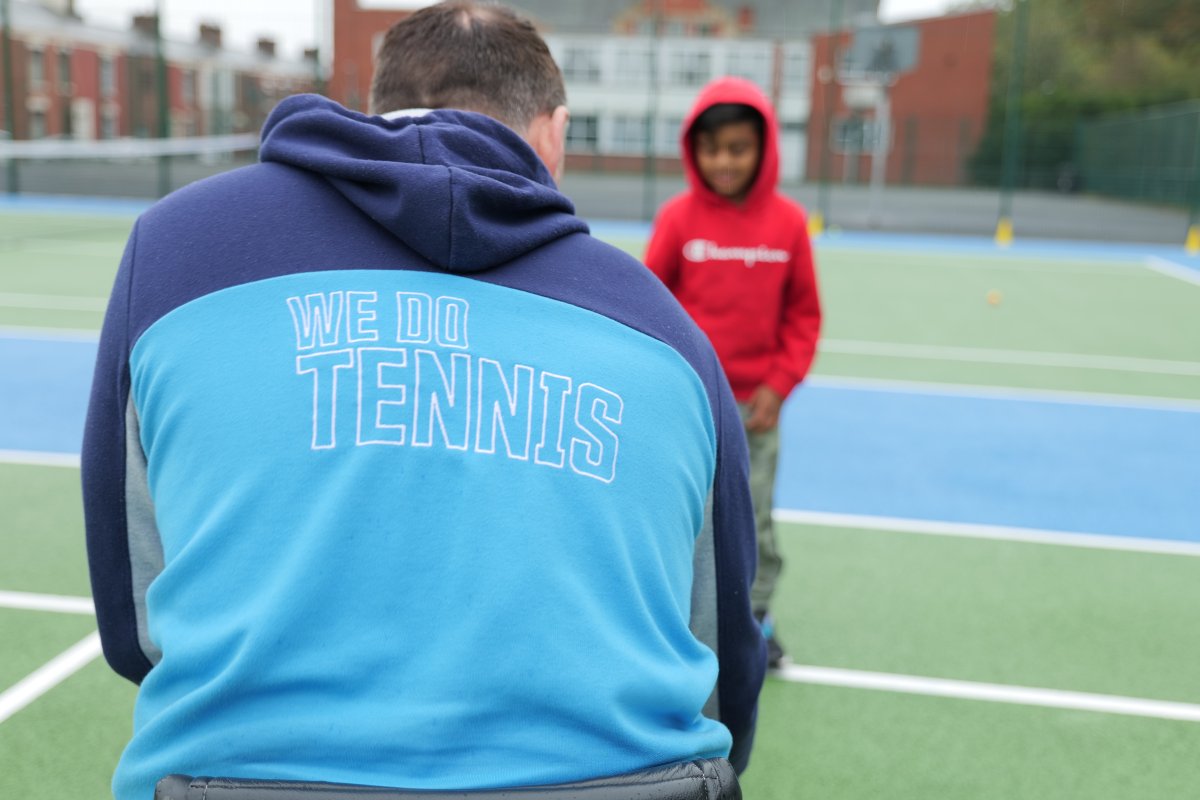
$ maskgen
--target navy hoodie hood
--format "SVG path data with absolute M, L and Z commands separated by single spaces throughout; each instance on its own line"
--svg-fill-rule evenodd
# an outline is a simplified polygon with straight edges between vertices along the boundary
M 517 133 L 490 117 L 472 112 L 441 108 L 421 116 L 389 120 L 352 111 L 318 95 L 298 95 L 284 99 L 271 113 L 263 128 L 260 160 L 284 164 L 321 175 L 347 200 L 409 247 L 442 269 L 460 273 L 480 271 L 503 264 L 567 234 L 589 231 L 585 223 L 574 215 L 574 205 L 558 191 L 553 178 L 533 149 Z

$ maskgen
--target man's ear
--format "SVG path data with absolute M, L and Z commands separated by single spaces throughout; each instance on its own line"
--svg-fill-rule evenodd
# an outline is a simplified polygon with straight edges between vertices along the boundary
M 566 106 L 558 106 L 552 112 L 540 114 L 531 121 L 525 138 L 545 164 L 556 181 L 562 178 L 565 155 L 565 143 L 569 112 Z

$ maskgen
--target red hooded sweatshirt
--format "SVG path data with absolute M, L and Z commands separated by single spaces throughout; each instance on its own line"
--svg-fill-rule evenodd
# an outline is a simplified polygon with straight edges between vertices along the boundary
M 821 311 L 805 212 L 799 204 L 778 193 L 779 157 L 777 124 L 771 103 L 755 84 L 739 78 L 721 78 L 704 87 L 683 125 L 681 143 L 689 190 L 667 202 L 659 212 L 645 256 L 645 263 L 668 287 L 713 344 L 737 399 L 744 402 L 764 383 L 784 398 L 806 376 L 814 357 L 820 327 Z M 717 194 L 705 184 L 697 168 L 689 131 L 698 114 L 718 103 L 741 103 L 752 107 L 764 116 L 765 128 L 759 171 L 743 203 L 738 204 Z

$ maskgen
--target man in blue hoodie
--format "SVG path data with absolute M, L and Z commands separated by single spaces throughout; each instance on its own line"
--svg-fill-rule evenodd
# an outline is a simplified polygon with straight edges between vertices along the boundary
M 446 3 L 416 12 L 390 30 L 381 46 L 370 117 L 312 95 L 281 102 L 264 125 L 260 163 L 191 185 L 158 203 L 136 222 L 120 267 L 102 333 L 84 445 L 83 480 L 91 577 L 106 658 L 117 672 L 140 685 L 132 737 L 113 778 L 116 800 L 146 800 L 167 773 L 456 790 L 566 783 L 725 756 L 739 772 L 747 765 L 764 665 L 763 640 L 749 610 L 756 544 L 739 415 L 712 349 L 660 282 L 638 262 L 591 237 L 552 177 L 561 168 L 567 113 L 561 75 L 533 27 L 499 6 Z

